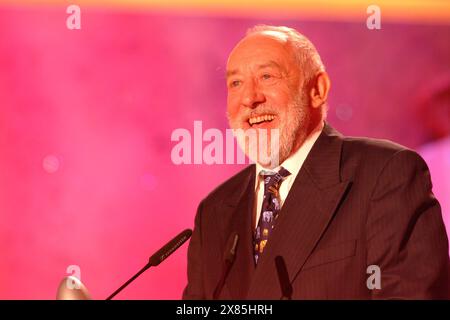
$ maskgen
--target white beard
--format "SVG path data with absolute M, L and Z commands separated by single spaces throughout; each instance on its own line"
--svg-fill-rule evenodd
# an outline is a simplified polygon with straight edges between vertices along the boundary
M 288 107 L 285 113 L 280 113 L 276 107 L 264 105 L 259 106 L 246 114 L 242 114 L 232 119 L 229 118 L 230 127 L 232 128 L 240 147 L 243 151 L 252 161 L 257 162 L 264 167 L 269 168 L 275 168 L 285 161 L 294 151 L 294 147 L 302 145 L 307 136 L 311 118 L 304 94 L 299 94 Z M 250 128 L 244 132 L 241 125 L 243 121 L 253 114 L 265 114 L 265 113 L 277 115 L 281 127 L 270 130 Z

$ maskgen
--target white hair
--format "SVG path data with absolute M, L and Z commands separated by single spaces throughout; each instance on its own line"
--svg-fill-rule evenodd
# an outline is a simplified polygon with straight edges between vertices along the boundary
M 311 41 L 305 36 L 296 30 L 295 29 L 283 26 L 276 26 L 264 25 L 260 24 L 248 29 L 246 35 L 248 36 L 260 33 L 282 37 L 294 50 L 294 54 L 298 64 L 300 73 L 303 78 L 303 88 L 320 72 L 325 72 L 325 67 L 317 50 Z M 328 105 L 326 101 L 321 108 L 322 118 L 325 119 L 328 111 Z
M 310 40 L 295 29 L 283 26 L 257 25 L 247 30 L 246 36 L 261 33 L 272 34 L 276 36 L 283 36 L 286 40 L 293 48 L 295 53 L 295 57 L 299 64 L 300 71 L 303 76 L 303 80 L 305 84 L 309 83 L 317 74 L 318 72 L 325 71 L 325 67 L 317 50 Z

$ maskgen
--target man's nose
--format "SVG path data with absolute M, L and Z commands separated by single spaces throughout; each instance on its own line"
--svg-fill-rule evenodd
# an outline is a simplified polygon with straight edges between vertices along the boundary
M 250 108 L 256 108 L 259 104 L 264 103 L 266 99 L 264 95 L 258 87 L 256 82 L 254 81 L 250 81 L 245 84 L 245 85 L 244 89 L 242 93 L 241 102 L 243 106 Z

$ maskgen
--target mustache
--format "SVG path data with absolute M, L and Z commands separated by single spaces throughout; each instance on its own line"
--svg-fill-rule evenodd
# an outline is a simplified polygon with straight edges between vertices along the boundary
M 245 121 L 252 117 L 268 114 L 274 115 L 275 116 L 279 116 L 279 111 L 275 108 L 271 106 L 265 105 L 261 106 L 258 106 L 257 108 L 246 111 L 248 110 L 246 110 L 237 116 L 232 120 L 245 120 Z

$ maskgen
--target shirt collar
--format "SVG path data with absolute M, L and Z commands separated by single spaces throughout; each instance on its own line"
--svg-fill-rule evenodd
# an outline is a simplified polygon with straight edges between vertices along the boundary
M 322 120 L 317 127 L 311 132 L 297 151 L 289 157 L 279 166 L 273 169 L 267 169 L 262 166 L 258 163 L 256 163 L 256 179 L 255 188 L 258 182 L 260 170 L 273 171 L 278 172 L 281 166 L 283 167 L 291 173 L 290 177 L 295 178 L 300 170 L 300 169 L 311 149 L 314 144 L 320 135 L 324 127 L 324 123 Z

